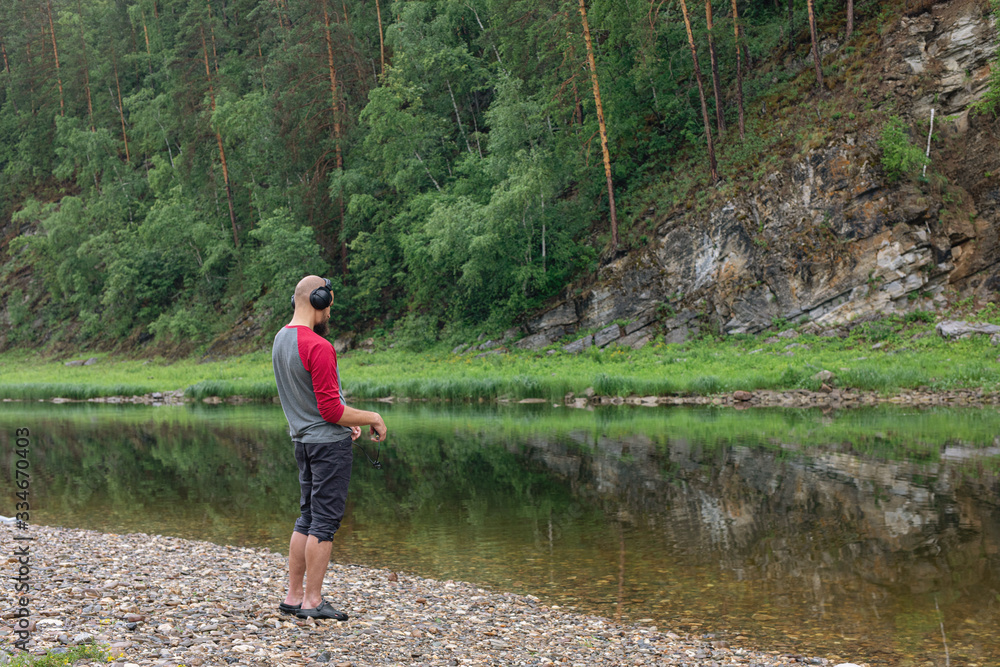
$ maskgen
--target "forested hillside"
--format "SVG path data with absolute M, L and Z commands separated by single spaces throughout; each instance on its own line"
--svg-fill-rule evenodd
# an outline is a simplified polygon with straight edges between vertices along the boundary
M 408 0 L 0 0 L 0 221 L 4 228 L 1 287 L 8 329 L 2 345 L 34 345 L 51 337 L 74 344 L 107 346 L 124 340 L 205 343 L 248 312 L 275 324 L 287 317 L 290 289 L 303 273 L 329 274 L 335 283 L 335 330 L 393 330 L 417 345 L 475 327 L 501 328 L 596 269 L 600 261 L 644 243 L 651 213 L 703 200 L 717 183 L 759 179 L 766 156 L 776 90 L 789 107 L 836 87 L 812 55 L 827 37 L 849 46 L 853 29 L 876 35 L 886 17 L 926 3 L 825 0 Z

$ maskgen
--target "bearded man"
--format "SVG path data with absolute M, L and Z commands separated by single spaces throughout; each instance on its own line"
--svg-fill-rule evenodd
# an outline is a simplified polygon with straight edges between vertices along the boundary
M 286 598 L 278 605 L 281 612 L 304 618 L 347 620 L 349 615 L 335 609 L 322 598 L 322 584 L 330 559 L 333 538 L 343 518 L 352 466 L 352 442 L 361 435 L 361 426 L 369 426 L 372 441 L 383 442 L 388 431 L 379 413 L 354 409 L 346 405 L 342 392 L 335 348 L 326 338 L 333 296 L 331 281 L 311 274 L 298 283 L 293 297 L 294 313 L 291 321 L 276 334 L 272 350 L 272 361 L 280 401 L 288 423 L 299 473 L 301 513 L 294 526 L 289 546 L 289 580 Z

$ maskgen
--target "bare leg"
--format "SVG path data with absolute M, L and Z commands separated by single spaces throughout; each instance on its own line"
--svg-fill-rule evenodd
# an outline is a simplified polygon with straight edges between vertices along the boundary
M 302 609 L 313 609 L 319 606 L 321 600 L 322 588 L 325 575 L 331 556 L 332 541 L 319 542 L 316 536 L 310 535 L 306 541 L 305 550 L 305 568 L 307 575 L 306 579 L 305 592 L 302 602 Z
M 289 579 L 288 592 L 284 602 L 292 606 L 299 605 L 303 600 L 304 595 L 303 584 L 307 563 L 306 554 L 307 536 L 301 533 L 293 532 L 290 540 L 289 555 Z

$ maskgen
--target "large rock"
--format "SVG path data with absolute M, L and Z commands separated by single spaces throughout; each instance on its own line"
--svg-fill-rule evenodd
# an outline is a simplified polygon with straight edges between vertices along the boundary
M 686 342 L 691 337 L 692 333 L 688 326 L 681 326 L 669 332 L 665 335 L 664 342 L 668 344 L 678 344 Z
M 953 321 L 952 320 L 939 322 L 936 327 L 937 333 L 944 338 L 953 340 L 955 339 L 966 338 L 974 334 L 991 335 L 1000 333 L 1000 326 L 990 324 L 970 323 L 963 321 Z
M 586 335 L 584 337 L 562 347 L 562 349 L 566 352 L 575 354 L 581 352 L 585 349 L 591 347 L 593 343 L 593 335 Z
M 618 324 L 612 324 L 612 325 L 596 333 L 594 337 L 594 344 L 598 347 L 603 347 L 615 340 L 619 339 L 621 336 L 621 330 Z
M 538 333 L 530 335 L 514 343 L 514 346 L 520 349 L 535 350 L 542 348 L 554 342 L 560 338 L 565 334 L 565 330 L 561 325 L 553 328 L 544 330 Z
M 535 318 L 528 323 L 528 328 L 530 332 L 535 333 L 559 326 L 565 326 L 575 324 L 579 318 L 576 311 L 576 305 L 572 301 L 565 302 Z
M 650 342 L 654 334 L 652 326 L 636 331 L 616 340 L 614 344 L 624 347 L 628 347 L 636 350 L 640 349 Z
M 903 18 L 899 50 L 912 75 L 924 77 L 923 95 L 914 104 L 912 111 L 916 117 L 927 118 L 933 106 L 939 115 L 948 115 L 962 111 L 986 92 L 990 81 L 990 62 L 996 54 L 996 37 L 994 23 L 989 13 L 976 2 L 936 4 L 931 11 L 913 18 Z
M 333 345 L 335 350 L 338 354 L 342 354 L 350 350 L 353 346 L 355 337 L 354 334 L 347 334 L 335 338 Z
M 651 310 L 639 314 L 636 318 L 626 324 L 624 334 L 627 336 L 647 326 L 655 320 L 655 312 Z

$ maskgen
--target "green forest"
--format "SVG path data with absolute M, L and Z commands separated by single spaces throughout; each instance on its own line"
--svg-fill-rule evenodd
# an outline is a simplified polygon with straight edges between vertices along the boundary
M 334 330 L 393 332 L 416 346 L 473 329 L 505 327 L 575 281 L 593 274 L 602 260 L 645 243 L 653 216 L 740 174 L 747 181 L 769 145 L 767 96 L 795 77 L 803 96 L 822 89 L 824 72 L 813 57 L 818 33 L 849 41 L 853 27 L 885 21 L 887 3 L 845 0 L 405 0 L 0 0 L 0 220 L 5 224 L 3 282 L 11 326 L 8 344 L 29 346 L 38 340 L 37 305 L 55 336 L 82 346 L 132 340 L 206 342 L 250 311 L 276 324 L 287 317 L 292 286 L 306 272 L 330 276 L 335 285 Z M 798 64 L 794 69 L 765 66 L 781 53 Z

